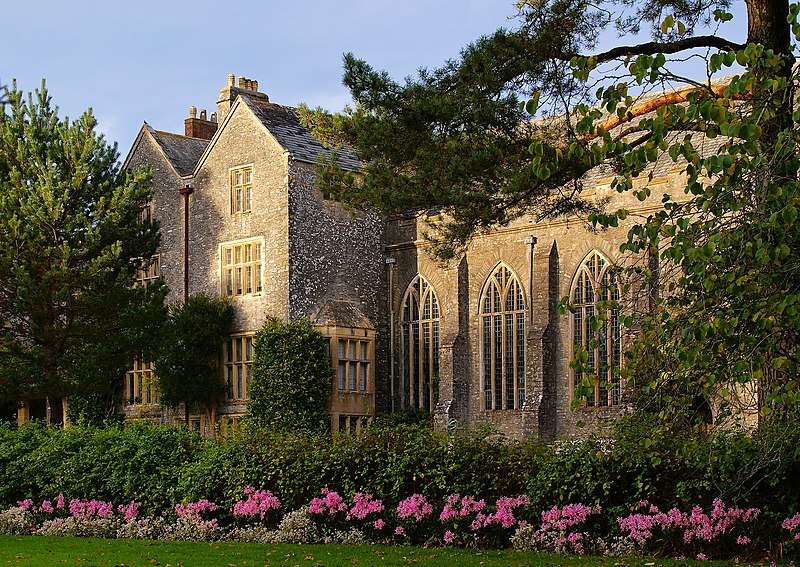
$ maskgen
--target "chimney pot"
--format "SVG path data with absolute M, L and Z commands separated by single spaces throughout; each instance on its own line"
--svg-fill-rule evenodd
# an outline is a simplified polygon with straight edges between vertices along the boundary
M 200 119 L 205 121 L 206 119 L 207 121 L 207 114 L 205 109 L 201 109 L 200 114 Z
M 253 80 L 252 82 L 253 86 L 253 91 L 258 92 L 258 82 L 257 80 Z
M 235 86 L 235 75 L 233 74 L 229 74 L 228 77 L 228 86 L 233 87 L 231 86 Z
M 245 87 L 245 79 L 243 76 L 239 76 L 238 79 L 238 88 L 244 89 Z
M 217 123 L 217 113 L 213 113 L 213 111 L 210 116 L 210 121 L 214 123 Z
M 197 112 L 197 110 L 195 106 L 190 106 L 189 110 L 189 114 L 190 118 L 196 118 Z

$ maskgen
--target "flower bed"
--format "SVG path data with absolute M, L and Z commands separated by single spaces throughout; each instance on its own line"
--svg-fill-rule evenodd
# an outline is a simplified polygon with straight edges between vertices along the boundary
M 647 501 L 638 502 L 632 513 L 616 518 L 611 527 L 603 525 L 601 508 L 576 503 L 535 513 L 527 496 L 499 497 L 493 504 L 469 495 L 450 494 L 443 503 L 432 503 L 422 494 L 412 494 L 390 509 L 372 494 L 356 493 L 350 500 L 326 487 L 304 507 L 284 514 L 280 500 L 269 491 L 249 486 L 243 490 L 243 497 L 227 510 L 205 499 L 177 504 L 169 517 L 140 516 L 140 507 L 135 501 L 118 505 L 106 501 L 75 499 L 67 501 L 63 495 L 37 504 L 29 498 L 0 513 L 0 533 L 140 539 L 162 539 L 204 541 L 220 540 L 265 543 L 370 543 L 505 548 L 573 554 L 638 555 L 646 553 L 703 559 L 711 557 L 749 557 L 760 553 L 749 533 L 760 519 L 760 510 L 729 507 L 717 498 L 708 512 L 697 506 L 686 512 L 674 508 L 665 513 Z M 800 539 L 800 513 L 782 521 L 787 544 Z

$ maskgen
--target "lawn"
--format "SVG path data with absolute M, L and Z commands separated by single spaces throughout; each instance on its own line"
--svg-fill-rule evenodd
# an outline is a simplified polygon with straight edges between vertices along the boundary
M 604 565 L 611 567 L 653 567 L 687 565 L 710 567 L 729 566 L 733 563 L 701 561 L 679 561 L 658 559 L 586 557 L 444 548 L 427 549 L 412 547 L 319 545 L 267 545 L 255 544 L 158 541 L 28 536 L 4 536 L 0 537 L 0 565 L 27 566 L 38 567 L 64 565 L 99 566 L 261 566 L 292 566 L 381 565 L 470 566 L 510 566 L 577 567 Z

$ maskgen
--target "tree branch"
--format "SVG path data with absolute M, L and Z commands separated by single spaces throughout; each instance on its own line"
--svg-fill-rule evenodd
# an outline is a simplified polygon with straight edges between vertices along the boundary
M 659 53 L 668 54 L 676 53 L 690 49 L 707 47 L 723 50 L 739 50 L 744 48 L 743 44 L 736 43 L 722 37 L 714 36 L 695 36 L 672 42 L 649 42 L 631 46 L 619 46 L 593 56 L 599 64 L 630 55 L 651 55 Z

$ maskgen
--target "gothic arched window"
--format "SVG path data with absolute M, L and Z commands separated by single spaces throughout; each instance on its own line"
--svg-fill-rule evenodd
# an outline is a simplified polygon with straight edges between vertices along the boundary
M 620 377 L 621 345 L 620 324 L 618 311 L 616 307 L 610 310 L 605 324 L 597 331 L 592 331 L 591 320 L 597 313 L 597 303 L 601 301 L 619 301 L 620 294 L 610 262 L 597 251 L 592 251 L 584 260 L 578 269 L 574 278 L 571 294 L 571 300 L 575 310 L 572 316 L 572 333 L 574 349 L 584 349 L 587 353 L 587 361 L 585 365 L 588 373 L 573 371 L 573 387 L 577 388 L 588 376 L 595 389 L 586 399 L 587 407 L 619 405 L 621 390 Z
M 485 284 L 481 301 L 481 319 L 484 409 L 489 410 L 501 410 L 522 409 L 525 393 L 524 359 L 525 349 L 525 304 L 521 286 L 518 280 L 508 267 L 501 263 L 495 269 Z
M 403 386 L 402 391 L 402 407 L 420 408 L 431 411 L 436 402 L 437 388 L 437 380 L 439 369 L 440 315 L 436 294 L 425 278 L 418 275 L 408 287 L 402 304 L 400 324 L 401 331 L 402 365 Z

